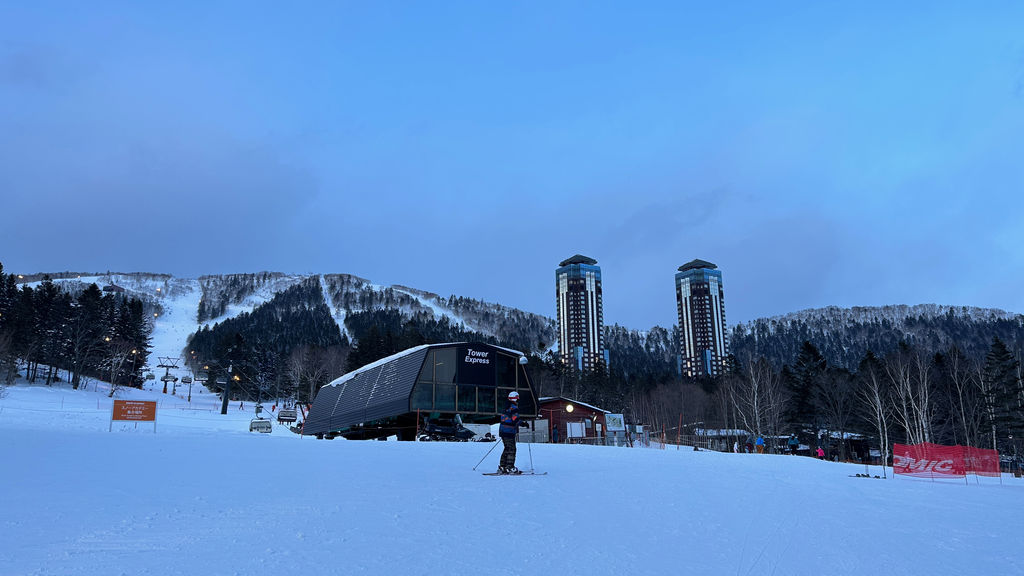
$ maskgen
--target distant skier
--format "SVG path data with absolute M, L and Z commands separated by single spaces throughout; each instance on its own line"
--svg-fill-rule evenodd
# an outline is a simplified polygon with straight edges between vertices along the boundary
M 499 465 L 498 472 L 502 474 L 517 474 L 522 473 L 515 467 L 516 453 L 516 435 L 520 426 L 528 427 L 527 423 L 520 420 L 518 406 L 519 395 L 515 390 L 508 394 L 508 405 L 501 415 L 499 430 L 499 435 L 503 443 L 503 450 Z
M 756 450 L 758 454 L 760 454 L 764 452 L 764 440 L 762 436 L 758 436 L 755 443 L 756 445 Z
M 825 456 L 825 452 L 820 445 L 817 449 L 816 454 L 818 459 L 822 459 L 823 460 Z
M 787 443 L 789 450 L 790 454 L 796 454 L 799 448 L 799 442 L 796 436 L 792 435 L 789 439 Z

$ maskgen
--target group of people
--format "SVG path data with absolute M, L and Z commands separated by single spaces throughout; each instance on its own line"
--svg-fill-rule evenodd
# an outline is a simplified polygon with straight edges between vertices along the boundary
M 765 450 L 765 442 L 763 436 L 759 435 L 752 443 L 749 437 L 745 445 L 745 453 L 755 453 L 762 454 Z M 790 437 L 787 443 L 787 447 L 790 454 L 796 454 L 799 447 L 799 441 L 795 435 Z M 815 452 L 817 459 L 825 459 L 825 453 L 822 447 L 818 446 Z M 734 442 L 733 450 L 736 454 L 741 452 L 738 441 Z

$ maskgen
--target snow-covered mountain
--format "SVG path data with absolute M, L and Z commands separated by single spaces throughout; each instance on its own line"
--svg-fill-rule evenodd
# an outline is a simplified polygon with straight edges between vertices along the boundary
M 262 306 L 289 289 L 308 281 L 318 283 L 317 302 L 306 302 L 306 306 L 325 302 L 338 329 L 351 340 L 359 339 L 346 324 L 350 314 L 375 310 L 395 310 L 407 318 L 420 314 L 499 339 L 530 343 L 531 352 L 545 352 L 555 348 L 556 326 L 553 318 L 454 294 L 447 297 L 403 285 L 383 285 L 349 274 L 298 275 L 269 272 L 201 276 L 195 279 L 148 273 L 81 274 L 68 272 L 49 275 L 73 293 L 92 283 L 142 299 L 153 318 L 153 356 L 180 357 L 191 334 L 205 325 L 220 323 Z M 779 365 L 793 361 L 804 340 L 813 342 L 831 363 L 854 369 L 867 349 L 884 354 L 902 341 L 940 352 L 954 345 L 974 355 L 983 354 L 994 336 L 1024 347 L 1024 317 L 1007 311 L 966 306 L 923 304 L 844 308 L 836 307 L 809 309 L 734 325 L 729 332 L 734 354 L 762 354 Z M 661 372 L 671 367 L 678 352 L 672 329 L 656 327 L 642 331 L 616 326 L 606 326 L 606 340 L 614 362 L 634 374 L 656 364 Z M 39 282 L 41 274 L 23 278 L 22 282 Z
M 141 299 L 153 318 L 152 357 L 183 357 L 189 336 L 205 325 L 212 325 L 254 310 L 288 289 L 305 282 L 318 282 L 321 288 L 318 293 L 328 307 L 341 332 L 351 337 L 345 323 L 346 316 L 355 312 L 382 309 L 396 310 L 407 316 L 426 313 L 438 320 L 445 317 L 452 325 L 462 325 L 468 330 L 490 335 L 506 334 L 512 329 L 529 332 L 529 341 L 550 346 L 554 339 L 554 321 L 550 318 L 493 303 L 457 296 L 443 297 L 437 294 L 402 285 L 386 286 L 350 274 L 292 275 L 274 272 L 247 274 L 206 275 L 195 279 L 152 273 L 114 273 L 96 274 L 62 273 L 49 275 L 68 292 L 76 293 L 93 283 L 109 291 L 117 291 Z M 22 279 L 29 283 L 38 283 L 42 274 Z
M 982 358 L 996 336 L 1013 347 L 1024 346 L 1024 316 L 997 309 L 929 304 L 912 306 L 900 305 L 848 308 L 830 307 L 806 310 L 739 324 L 733 327 L 730 337 L 733 353 L 738 356 L 764 356 L 777 365 L 793 362 L 805 340 L 813 343 L 831 364 L 855 370 L 868 350 L 881 355 L 887 354 L 902 342 L 931 353 L 946 352 L 954 346 L 976 358 Z

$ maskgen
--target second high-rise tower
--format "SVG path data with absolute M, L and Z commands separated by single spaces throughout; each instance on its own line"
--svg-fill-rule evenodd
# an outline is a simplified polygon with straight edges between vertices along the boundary
M 729 351 L 726 331 L 722 274 L 715 264 L 697 259 L 679 267 L 675 279 L 680 336 L 681 370 L 683 375 L 688 377 L 715 376 L 723 373 Z
M 603 313 L 601 273 L 596 260 L 578 254 L 561 262 L 556 270 L 556 287 L 559 355 L 564 364 L 571 365 L 580 372 L 591 370 L 601 361 L 607 366 L 608 354 L 604 347 Z

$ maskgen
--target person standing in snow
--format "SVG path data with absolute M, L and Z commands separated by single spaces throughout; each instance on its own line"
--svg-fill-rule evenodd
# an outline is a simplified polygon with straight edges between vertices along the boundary
M 503 449 L 499 465 L 498 472 L 502 474 L 517 474 L 522 473 L 515 467 L 516 453 L 516 437 L 519 426 L 528 427 L 527 423 L 520 420 L 518 407 L 519 393 L 513 390 L 508 396 L 508 405 L 501 415 L 499 430 L 499 435 L 503 443 Z
M 792 435 L 788 441 L 787 445 L 789 449 L 790 454 L 796 454 L 799 448 L 799 442 L 796 436 Z
M 756 445 L 756 450 L 758 454 L 760 454 L 764 452 L 764 440 L 762 436 L 758 436 L 755 443 Z
M 816 453 L 818 459 L 824 459 L 825 455 L 824 451 L 823 451 L 822 447 L 818 446 Z

